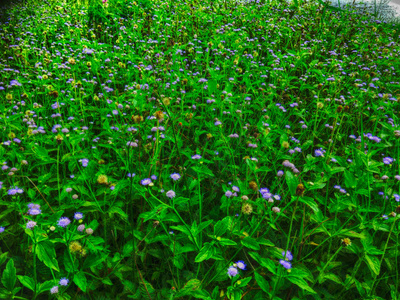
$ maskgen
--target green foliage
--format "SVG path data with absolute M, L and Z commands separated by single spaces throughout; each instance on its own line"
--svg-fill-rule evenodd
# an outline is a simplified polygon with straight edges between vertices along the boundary
M 398 299 L 400 211 L 399 181 L 399 108 L 398 61 L 399 25 L 370 21 L 370 16 L 342 10 L 320 1 L 305 3 L 295 0 L 291 3 L 269 2 L 212 1 L 107 0 L 25 3 L 23 7 L 17 6 L 2 17 L 1 30 L 0 135 L 0 299 L 206 299 Z

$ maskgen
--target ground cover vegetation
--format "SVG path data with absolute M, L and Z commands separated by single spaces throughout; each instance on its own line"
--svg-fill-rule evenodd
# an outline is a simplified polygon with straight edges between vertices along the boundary
M 330 9 L 326 3 L 280 3 L 184 2 L 99 0 L 87 2 L 25 2 L 3 11 L 1 16 L 0 149 L 0 299 L 398 299 L 399 290 L 400 174 L 399 156 L 400 128 L 399 40 L 400 26 L 374 19 L 369 15 Z

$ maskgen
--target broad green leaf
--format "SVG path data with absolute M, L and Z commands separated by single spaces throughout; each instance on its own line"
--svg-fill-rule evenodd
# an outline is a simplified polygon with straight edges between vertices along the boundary
M 38 283 L 38 287 L 37 292 L 38 294 L 49 291 L 52 287 L 56 285 L 54 281 L 55 280 L 48 280 L 50 281 L 45 281 L 45 282 L 39 285 Z
M 316 292 L 308 285 L 306 281 L 298 277 L 294 277 L 289 275 L 289 276 L 286 277 L 289 281 L 295 284 L 300 287 L 300 288 L 309 292 L 313 294 L 316 294 Z
M 130 256 L 131 252 L 132 253 L 134 249 L 134 245 L 133 240 L 128 241 L 124 246 L 123 249 L 123 256 L 126 257 Z
M 357 184 L 357 180 L 351 172 L 347 170 L 344 171 L 345 182 L 345 186 L 349 188 L 355 188 Z
M 5 270 L 3 271 L 2 278 L 1 282 L 2 282 L 5 288 L 9 291 L 13 291 L 13 289 L 15 285 L 17 277 L 16 276 L 16 269 L 14 265 L 14 261 L 11 259 L 10 259 L 7 264 Z
M 28 276 L 23 276 L 19 275 L 17 276 L 22 285 L 31 290 L 34 291 L 35 287 L 35 284 L 34 279 Z
M 2 253 L 0 256 L 0 266 L 5 262 L 7 258 L 8 252 L 4 252 L 6 253 Z
M 73 282 L 85 293 L 86 291 L 87 284 L 87 280 L 84 273 L 81 271 L 79 272 L 74 274 Z
M 378 258 L 374 256 L 368 255 L 366 253 L 365 258 L 365 259 L 372 273 L 376 274 L 374 275 L 379 275 L 380 271 L 380 263 Z
M 229 246 L 231 245 L 234 246 L 238 244 L 234 241 L 229 239 L 224 238 L 220 238 L 222 239 L 218 240 L 220 245 L 225 246 Z
M 75 262 L 72 261 L 68 251 L 70 250 L 66 249 L 64 252 L 63 258 L 63 262 L 66 271 L 72 273 L 76 271 L 79 265 L 79 261 L 76 260 Z
M 104 261 L 107 257 L 109 255 L 94 254 L 90 254 L 90 256 L 86 258 L 85 263 L 84 261 L 82 269 L 90 268 L 98 265 Z
M 314 212 L 314 213 L 318 213 L 319 211 L 318 205 L 315 200 L 309 197 L 299 197 L 299 201 L 308 205 Z
M 298 185 L 297 180 L 294 176 L 290 171 L 286 171 L 285 174 L 285 176 L 286 182 L 289 188 L 291 195 L 295 195 L 297 186 Z
M 269 294 L 269 285 L 268 281 L 264 279 L 264 277 L 259 274 L 256 272 L 254 272 L 256 281 L 262 290 L 268 294 Z
M 198 254 L 195 259 L 195 262 L 199 263 L 212 257 L 214 253 L 214 246 L 211 244 L 207 242 L 206 242 Z
M 241 242 L 243 246 L 247 247 L 248 248 L 255 250 L 259 250 L 260 248 L 260 247 L 257 241 L 253 238 L 249 237 L 245 237 Z
M 218 237 L 222 236 L 228 229 L 228 225 L 230 222 L 230 217 L 225 217 L 224 219 L 220 220 L 215 224 L 214 229 L 214 235 Z
M 46 266 L 59 272 L 60 271 L 58 265 L 58 263 L 56 259 L 56 255 L 55 251 L 54 246 L 50 241 L 46 240 L 41 242 L 36 245 L 36 253 L 38 257 Z

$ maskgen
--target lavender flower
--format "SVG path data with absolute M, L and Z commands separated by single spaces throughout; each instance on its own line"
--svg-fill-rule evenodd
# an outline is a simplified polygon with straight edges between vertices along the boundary
M 166 194 L 167 197 L 172 199 L 173 198 L 176 196 L 175 192 L 171 190 L 169 190 Z
M 244 261 L 238 261 L 236 262 L 237 268 L 238 268 L 242 270 L 246 270 L 246 263 L 245 265 Z
M 394 158 L 386 157 L 384 158 L 383 159 L 383 163 L 389 165 L 387 164 L 392 164 L 394 160 L 392 159 Z
M 83 224 L 79 225 L 77 229 L 79 232 L 83 232 L 85 228 L 85 226 L 86 225 Z
M 37 223 L 33 221 L 32 221 L 28 221 L 26 225 L 27 230 L 28 229 L 29 229 L 33 230 L 31 229 L 37 225 Z
M 278 261 L 280 262 L 280 263 L 284 268 L 288 269 L 291 269 L 292 267 L 291 263 L 282 259 Z
M 69 282 L 70 281 L 66 278 L 61 278 L 59 282 L 60 285 L 63 286 L 67 286 Z
M 226 191 L 225 194 L 226 197 L 229 198 L 231 197 L 233 193 L 230 191 Z
M 151 183 L 151 179 L 150 178 L 146 178 L 142 180 L 141 179 L 141 184 L 145 186 Z
M 76 212 L 74 215 L 75 220 L 81 220 L 83 218 L 83 214 L 80 212 Z
M 3 233 L 5 231 L 5 227 L 0 227 L 0 233 Z
M 201 159 L 201 156 L 198 154 L 193 155 L 191 158 L 194 159 Z
M 61 217 L 58 222 L 58 226 L 65 228 L 71 223 L 70 219 L 66 217 Z
M 230 266 L 228 269 L 228 273 L 227 271 L 228 276 L 233 277 L 235 277 L 238 273 L 237 267 L 236 269 L 234 266 Z
M 53 294 L 57 294 L 59 291 L 59 287 L 57 286 L 53 286 L 50 291 L 52 295 Z
M 89 160 L 85 158 L 80 160 L 79 160 L 82 164 L 83 167 L 87 167 Z
M 176 173 L 174 173 L 169 176 L 175 181 L 179 180 L 181 178 L 180 174 Z

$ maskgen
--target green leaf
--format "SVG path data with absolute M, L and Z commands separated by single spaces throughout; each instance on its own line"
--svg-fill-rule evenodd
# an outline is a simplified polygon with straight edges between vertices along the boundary
M 49 242 L 51 241 L 46 240 L 41 242 L 36 245 L 36 253 L 39 259 L 40 260 L 48 267 L 57 271 L 58 272 L 60 272 L 57 260 L 56 259 L 56 254 L 53 243 Z
M 123 256 L 126 257 L 130 256 L 131 252 L 132 253 L 134 249 L 134 245 L 133 240 L 128 241 L 124 246 L 123 249 Z
M 316 292 L 308 285 L 306 281 L 300 278 L 291 276 L 290 275 L 286 277 L 289 281 L 295 284 L 300 287 L 300 288 L 309 292 L 313 294 L 316 294 Z
M 83 269 L 88 268 L 90 268 L 98 265 L 104 261 L 107 257 L 108 255 L 95 254 L 91 254 L 85 261 L 83 264 Z
M 73 281 L 85 294 L 87 285 L 87 280 L 84 273 L 81 271 L 75 274 L 74 275 Z
M 75 269 L 76 271 L 79 265 L 79 263 L 80 262 L 76 261 L 74 266 L 74 263 L 71 259 L 68 252 L 69 251 L 68 249 L 64 251 L 63 264 L 64 262 L 65 269 L 66 271 L 71 273 L 75 272 Z
M 0 266 L 5 262 L 7 258 L 8 252 L 4 252 L 6 253 L 2 253 L 0 256 Z
M 195 262 L 199 263 L 210 258 L 214 255 L 214 246 L 211 244 L 207 242 L 206 242 L 198 254 L 195 259 Z
M 344 173 L 345 181 L 345 186 L 349 188 L 355 188 L 357 184 L 357 180 L 354 176 L 353 173 L 347 170 L 346 169 Z
M 234 241 L 229 239 L 224 238 L 220 238 L 222 239 L 218 240 L 220 245 L 225 246 L 234 246 L 238 244 Z
M 2 282 L 5 288 L 9 291 L 13 291 L 13 289 L 15 285 L 17 277 L 16 276 L 16 269 L 14 266 L 14 261 L 11 259 L 10 259 L 7 264 L 5 270 L 3 271 L 2 278 L 1 282 Z
M 31 277 L 27 276 L 23 276 L 19 275 L 17 276 L 22 285 L 31 290 L 34 291 L 35 287 L 35 285 L 34 281 Z
M 38 289 L 37 294 L 38 294 L 48 291 L 54 286 L 57 285 L 54 282 L 54 280 L 48 280 L 50 281 L 45 281 L 45 282 L 39 285 L 38 284 Z
M 365 257 L 365 259 L 372 273 L 376 274 L 374 275 L 379 275 L 380 271 L 380 263 L 378 258 L 374 256 L 371 256 L 366 254 Z
M 213 94 L 215 90 L 217 85 L 217 81 L 214 79 L 210 79 L 212 80 L 209 80 L 207 84 L 208 84 L 208 89 L 211 95 L 212 94 Z
M 259 274 L 256 272 L 254 272 L 256 281 L 262 290 L 268 294 L 269 294 L 269 285 L 268 281 L 264 279 L 264 277 Z
M 128 217 L 126 213 L 119 207 L 115 206 L 112 206 L 108 211 L 108 213 L 111 219 L 113 216 L 113 214 L 118 214 L 121 218 L 123 220 L 126 222 L 128 222 Z
M 230 221 L 230 217 L 226 217 L 222 220 L 220 220 L 215 224 L 214 229 L 214 235 L 218 237 L 222 236 L 228 229 L 228 228 Z
M 299 197 L 299 201 L 308 205 L 314 212 L 314 213 L 318 213 L 319 211 L 318 205 L 315 201 L 315 200 L 309 197 Z
M 286 182 L 289 188 L 290 193 L 293 195 L 295 195 L 296 190 L 297 186 L 298 185 L 297 180 L 294 176 L 290 171 L 286 171 L 285 174 L 285 176 Z
M 259 250 L 260 248 L 260 247 L 257 241 L 253 238 L 249 237 L 245 237 L 241 242 L 243 246 L 247 247 L 248 248 L 255 250 Z

